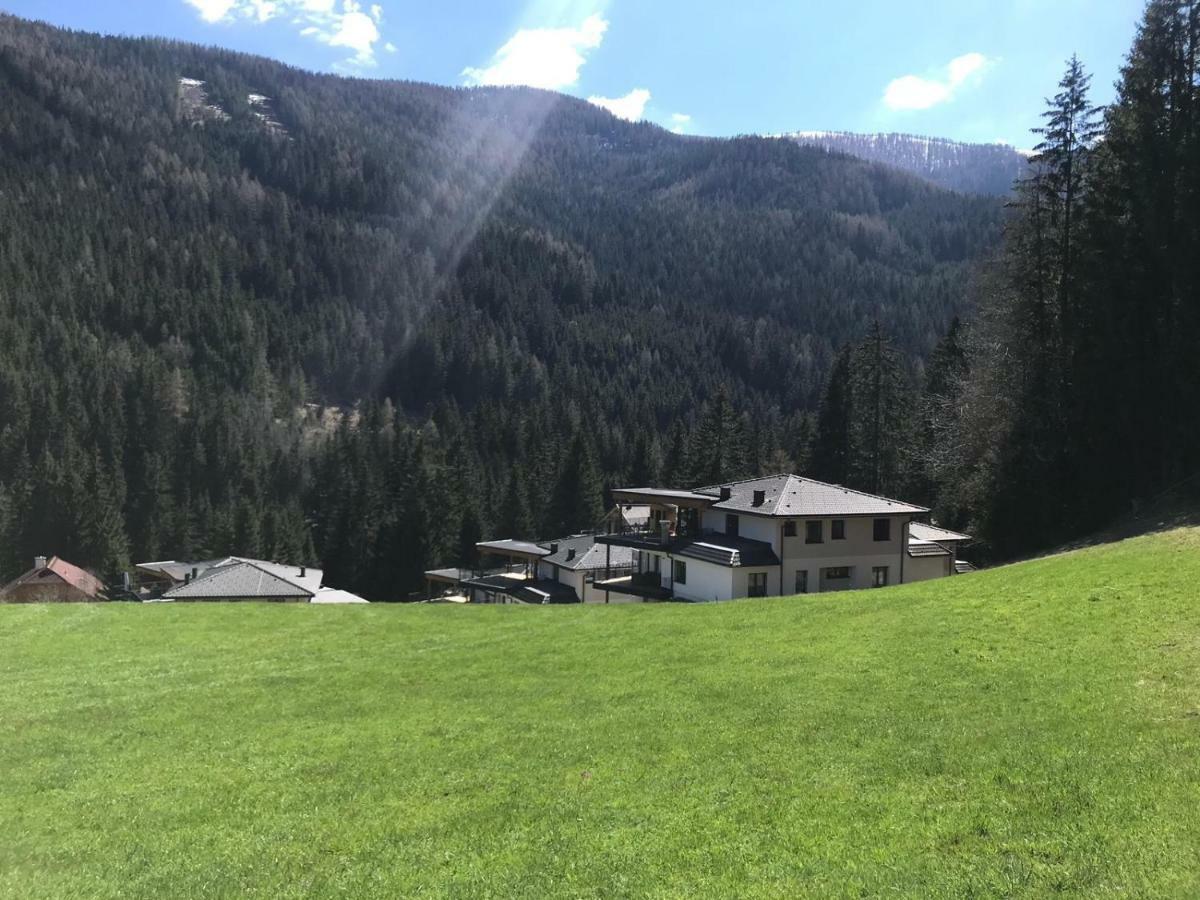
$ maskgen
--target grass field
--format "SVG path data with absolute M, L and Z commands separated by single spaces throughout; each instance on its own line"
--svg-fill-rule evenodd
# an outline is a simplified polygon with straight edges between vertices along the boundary
M 1200 530 L 1181 530 L 966 577 L 876 592 L 699 606 L 510 608 L 133 605 L 0 608 L 0 894 L 13 897 L 574 896 L 1200 896 Z

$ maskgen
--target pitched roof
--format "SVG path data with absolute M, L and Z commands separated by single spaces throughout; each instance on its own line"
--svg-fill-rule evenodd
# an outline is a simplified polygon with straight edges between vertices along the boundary
M 533 580 L 517 583 L 506 591 L 508 595 L 525 603 L 540 605 L 575 604 L 580 602 L 577 594 L 574 588 L 552 580 Z
M 548 564 L 574 571 L 603 569 L 610 565 L 614 567 L 627 567 L 633 564 L 634 552 L 632 548 L 597 543 L 594 535 L 568 537 L 551 542 L 543 542 L 542 546 L 548 548 L 557 545 L 557 552 L 549 553 L 542 561 Z M 573 558 L 570 551 L 574 551 Z M 607 556 L 611 550 L 611 557 Z
M 926 557 L 949 556 L 950 552 L 940 545 L 934 542 L 918 540 L 910 540 L 908 547 L 908 553 L 910 557 Z
M 370 602 L 352 593 L 332 588 L 322 587 L 312 598 L 310 602 L 314 604 L 333 604 L 337 605 L 350 604 L 366 604 Z
M 715 485 L 698 488 L 696 493 L 719 498 L 722 487 L 730 488 L 731 499 L 713 502 L 712 509 L 779 517 L 852 516 L 919 514 L 929 512 L 926 508 L 790 474 L 781 474 L 720 485 Z M 765 496 L 764 504 L 757 506 L 753 505 L 755 491 L 762 491 Z
M 102 594 L 104 590 L 103 582 L 90 573 L 54 555 L 44 566 L 32 568 L 4 587 L 0 594 L 21 585 L 56 578 L 94 599 Z
M 910 535 L 914 540 L 938 542 L 952 542 L 973 540 L 970 535 L 958 533 L 927 524 L 914 522 L 910 524 L 909 531 Z
M 144 572 L 161 576 L 176 582 L 183 582 L 189 574 L 196 570 L 198 574 L 223 561 L 221 558 L 201 561 L 188 561 L 170 560 L 140 563 L 136 564 L 135 568 Z
M 304 576 L 300 575 L 301 567 L 288 566 L 262 561 L 231 557 L 207 569 L 194 579 L 165 592 L 164 597 L 170 599 L 273 598 L 313 597 L 321 587 L 322 571 L 305 568 Z
M 683 542 L 675 550 L 675 554 L 728 567 L 747 567 L 776 566 L 780 564 L 780 560 L 769 543 L 736 536 L 720 534 L 707 534 L 702 537 Z
M 482 551 L 502 555 L 512 555 L 542 557 L 549 555 L 549 551 L 534 543 L 516 540 L 508 539 L 504 540 L 486 541 L 477 543 L 476 547 Z

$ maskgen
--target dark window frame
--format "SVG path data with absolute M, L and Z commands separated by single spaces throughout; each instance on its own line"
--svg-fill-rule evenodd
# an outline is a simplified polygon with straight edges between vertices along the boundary
M 810 520 L 806 522 L 805 543 L 812 545 L 824 543 L 824 532 L 822 520 Z
M 740 528 L 740 518 L 737 514 L 727 513 L 725 519 L 725 534 L 728 536 L 739 536 Z
M 849 580 L 851 576 L 851 568 L 847 566 L 839 566 L 837 567 L 828 567 L 824 569 L 822 575 L 825 580 Z
M 796 570 L 795 577 L 795 594 L 809 594 L 808 583 L 808 570 Z
M 747 577 L 748 596 L 752 598 L 761 597 L 766 597 L 768 589 L 768 572 L 750 572 Z M 761 588 L 756 586 L 761 584 Z
M 872 572 L 872 584 L 874 588 L 880 588 L 889 586 L 890 580 L 890 566 L 874 566 Z
M 784 522 L 784 529 L 783 531 L 784 537 L 797 537 L 797 523 L 793 520 L 789 520 Z
M 687 569 L 686 562 L 682 560 L 673 560 L 672 573 L 672 584 L 682 584 L 686 585 L 687 581 Z
M 891 518 L 877 518 L 873 520 L 873 538 L 875 542 L 889 542 L 891 539 Z M 881 531 L 884 536 L 881 537 Z
M 835 519 L 831 521 L 831 540 L 837 541 L 846 540 L 846 535 L 845 531 L 846 523 L 846 519 Z

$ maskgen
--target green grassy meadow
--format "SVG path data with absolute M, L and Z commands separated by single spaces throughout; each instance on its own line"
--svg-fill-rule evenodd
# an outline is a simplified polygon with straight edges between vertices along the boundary
M 1180 530 L 959 578 L 875 592 L 704 605 L 526 608 L 126 605 L 0 608 L 0 895 L 11 897 L 635 896 L 1200 897 L 1200 530 Z

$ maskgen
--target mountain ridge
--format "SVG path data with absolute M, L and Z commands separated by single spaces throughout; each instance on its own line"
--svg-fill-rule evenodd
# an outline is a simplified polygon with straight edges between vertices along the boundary
M 1024 175 L 1031 152 L 1002 142 L 988 143 L 965 142 L 944 138 L 897 132 L 863 133 L 836 131 L 797 131 L 780 134 L 774 137 L 890 166 L 913 174 L 948 190 L 1001 197 L 1009 194 L 1015 181 Z

